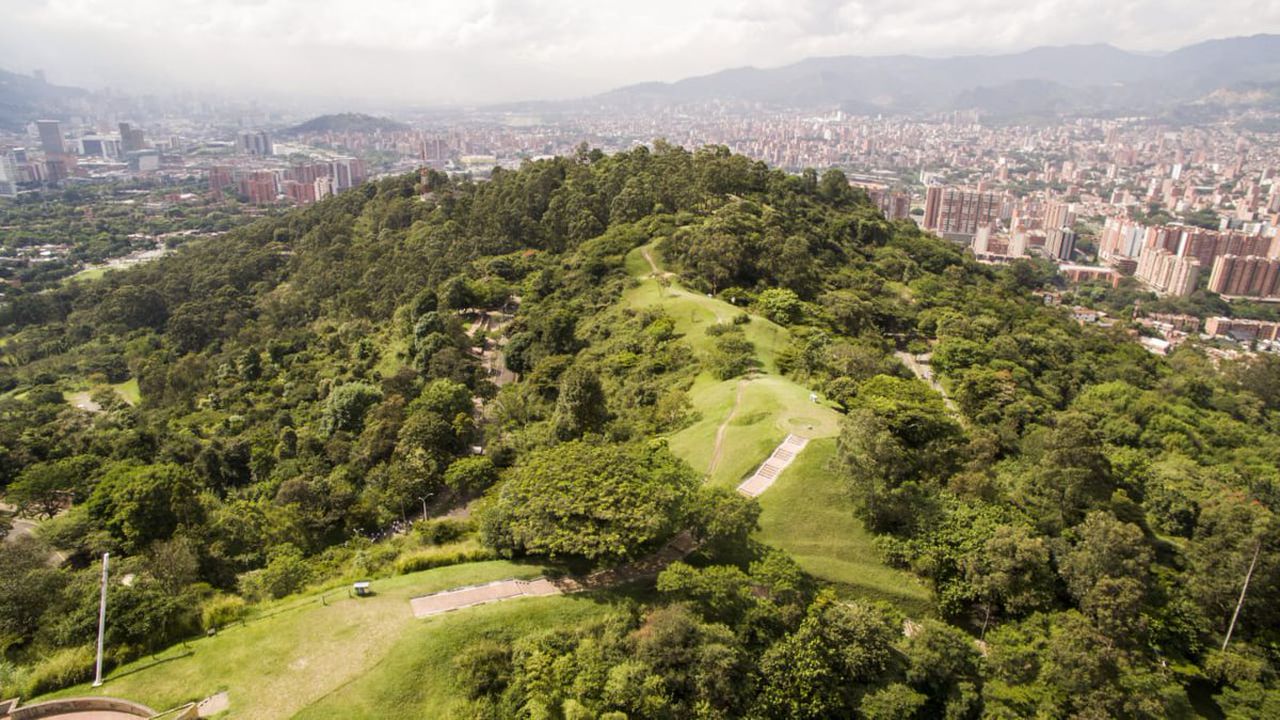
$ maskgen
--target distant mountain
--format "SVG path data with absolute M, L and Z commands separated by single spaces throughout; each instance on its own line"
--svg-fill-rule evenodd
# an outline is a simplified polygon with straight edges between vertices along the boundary
M 89 92 L 80 88 L 53 85 L 26 75 L 0 70 L 0 128 L 12 131 L 19 131 L 30 122 L 41 118 L 64 119 L 77 107 L 79 102 L 88 98 Z
M 1037 48 L 1014 54 L 928 58 L 904 55 L 876 57 L 848 56 L 812 58 L 774 69 L 738 68 L 669 83 L 652 82 L 625 87 L 591 99 L 595 103 L 634 105 L 729 101 L 792 107 L 841 107 L 854 112 L 901 112 L 976 109 L 998 114 L 1012 114 L 1155 109 L 1193 101 L 1211 93 L 1249 83 L 1280 81 L 1280 35 L 1258 35 L 1204 42 L 1162 55 L 1137 54 L 1103 44 Z
M 386 118 L 377 117 L 359 113 L 339 113 L 319 116 L 283 131 L 284 134 L 299 134 L 317 132 L 373 132 L 377 131 L 390 132 L 406 130 L 409 126 L 403 123 Z

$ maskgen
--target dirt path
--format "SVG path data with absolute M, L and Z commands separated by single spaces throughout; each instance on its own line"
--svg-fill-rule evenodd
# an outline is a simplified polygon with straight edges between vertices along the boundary
M 673 277 L 674 273 L 668 271 L 664 271 L 659 268 L 652 256 L 647 247 L 641 247 L 640 250 L 642 255 L 652 269 L 652 275 L 665 278 Z
M 744 379 L 739 381 L 736 387 L 734 402 L 729 414 L 718 428 L 712 455 L 707 472 L 708 477 L 712 475 L 717 467 L 722 456 L 724 437 L 731 422 L 735 417 L 740 406 L 744 390 L 748 380 Z
M 936 379 L 927 358 L 923 359 L 906 351 L 897 351 L 893 354 L 910 370 L 920 379 L 926 382 L 943 397 L 945 406 L 952 412 L 959 412 L 955 402 L 948 396 L 945 389 Z
M 540 577 L 527 580 L 510 579 L 452 589 L 410 599 L 410 605 L 415 618 L 422 618 L 479 605 L 524 597 L 540 597 L 581 592 L 655 576 L 673 562 L 686 556 L 698 546 L 688 530 L 678 534 L 661 549 L 644 558 L 613 568 L 599 571 L 583 577 L 548 578 Z

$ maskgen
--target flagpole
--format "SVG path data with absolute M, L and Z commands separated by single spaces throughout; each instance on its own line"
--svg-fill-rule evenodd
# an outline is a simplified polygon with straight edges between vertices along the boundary
M 102 563 L 102 576 L 98 630 L 95 680 L 91 686 L 98 687 L 103 684 L 102 674 L 103 668 L 103 650 L 106 613 L 109 553 L 104 552 Z

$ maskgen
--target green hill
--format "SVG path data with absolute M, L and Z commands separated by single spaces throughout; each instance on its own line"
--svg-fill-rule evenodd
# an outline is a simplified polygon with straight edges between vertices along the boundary
M 152 263 L 16 297 L 0 308 L 0 491 L 38 528 L 0 546 L 0 696 L 87 692 L 97 623 L 97 557 L 112 552 L 105 691 L 164 706 L 226 688 L 236 717 L 808 717 L 1247 716 L 1275 698 L 1270 642 L 1277 626 L 1274 497 L 1280 459 L 1274 358 L 1213 359 L 1193 342 L 1168 359 L 1147 354 L 1123 328 L 1084 327 L 1034 293 L 1053 280 L 1031 263 L 992 268 L 907 223 L 888 223 L 838 171 L 787 175 L 714 146 L 691 152 L 658 141 L 653 147 L 532 162 L 477 183 L 432 172 L 389 178 L 182 248 Z M 413 621 L 408 598 L 457 585 L 539 573 L 571 574 L 586 594 L 507 601 Z M 789 433 L 812 440 L 757 502 L 731 490 Z M 895 350 L 931 347 L 932 366 L 955 408 L 895 359 Z M 346 585 L 373 577 L 374 598 L 346 599 Z
M 338 113 L 318 116 L 282 131 L 287 135 L 324 132 L 360 133 L 395 132 L 406 130 L 410 127 L 403 123 L 386 118 L 359 113 Z

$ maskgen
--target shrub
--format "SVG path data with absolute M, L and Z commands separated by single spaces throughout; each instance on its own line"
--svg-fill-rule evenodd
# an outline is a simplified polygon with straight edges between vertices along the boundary
M 418 552 L 401 557 L 396 564 L 396 573 L 401 575 L 436 568 L 474 562 L 478 562 L 497 559 L 497 554 L 488 549 L 478 548 L 455 547 L 455 549 L 446 546 Z
M 468 494 L 478 492 L 487 488 L 497 480 L 497 471 L 493 461 L 486 456 L 461 458 L 453 462 L 447 469 L 444 475 L 444 483 L 455 491 Z
M 509 683 L 512 673 L 512 649 L 506 644 L 495 640 L 485 639 L 472 644 L 465 649 L 453 659 L 456 683 L 463 689 L 469 699 L 478 699 L 482 697 L 501 693 Z
M 758 365 L 754 352 L 754 345 L 739 332 L 722 334 L 716 341 L 713 351 L 709 354 L 708 363 L 710 371 L 720 380 L 727 380 L 748 372 Z
M 764 291 L 758 296 L 756 304 L 760 313 L 770 320 L 781 325 L 787 325 L 798 321 L 802 315 L 803 305 L 799 298 L 793 291 L 783 288 L 771 288 Z
M 64 688 L 90 679 L 93 675 L 96 657 L 94 645 L 85 645 L 59 650 L 41 660 L 31 668 L 22 685 L 20 695 L 24 697 L 32 697 Z
M 420 522 L 415 524 L 414 529 L 415 533 L 423 543 L 431 545 L 441 545 L 455 541 L 472 532 L 475 524 L 468 520 L 442 519 L 433 521 Z
M 206 630 L 215 629 L 229 625 L 244 619 L 248 613 L 249 609 L 244 599 L 233 595 L 218 595 L 205 602 L 201 608 L 202 627 Z
M 281 598 L 298 591 L 310 580 L 311 569 L 299 550 L 291 544 L 285 544 L 273 550 L 272 557 L 265 568 L 246 573 L 240 577 L 241 592 L 256 599 Z

